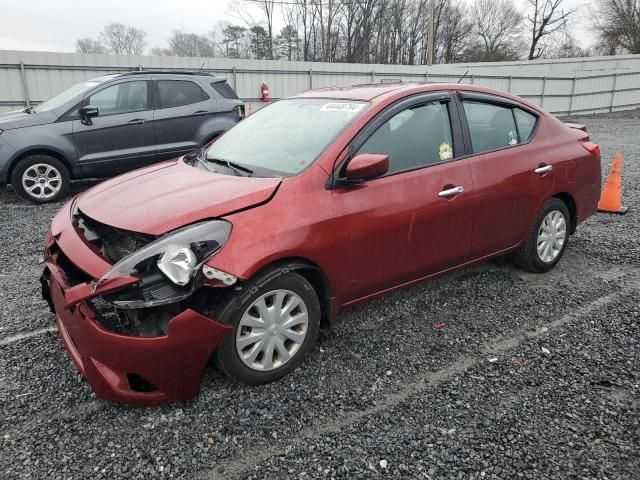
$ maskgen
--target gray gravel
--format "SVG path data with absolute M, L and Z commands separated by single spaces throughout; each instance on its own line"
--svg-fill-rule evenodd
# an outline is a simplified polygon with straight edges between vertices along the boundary
M 334 330 L 324 335 L 301 369 L 278 383 L 256 388 L 234 385 L 213 368 L 208 369 L 200 396 L 192 401 L 155 409 L 129 408 L 98 400 L 72 366 L 53 331 L 14 341 L 14 336 L 52 326 L 52 316 L 39 298 L 37 261 L 48 223 L 59 205 L 35 207 L 23 203 L 10 192 L 0 194 L 0 434 L 0 478 L 257 478 L 458 478 L 640 478 L 640 361 L 639 248 L 640 112 L 572 118 L 587 125 L 593 140 L 601 145 L 605 173 L 616 149 L 624 153 L 624 200 L 632 209 L 627 216 L 598 215 L 581 226 L 559 267 L 545 275 L 529 275 L 504 262 L 492 262 L 389 295 L 345 312 Z

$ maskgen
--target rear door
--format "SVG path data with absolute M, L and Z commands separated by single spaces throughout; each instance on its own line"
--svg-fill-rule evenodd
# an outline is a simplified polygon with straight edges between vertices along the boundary
M 90 124 L 85 124 L 79 119 L 73 120 L 73 137 L 81 169 L 86 176 L 108 176 L 140 167 L 154 162 L 156 158 L 151 91 L 151 82 L 144 80 L 129 80 L 113 84 L 90 94 L 83 100 L 82 105 L 92 105 L 98 107 L 99 116 L 92 119 Z
M 215 117 L 215 99 L 211 98 L 195 81 L 183 79 L 163 79 L 157 76 L 154 80 L 156 109 L 154 113 L 155 133 L 157 147 L 158 159 L 165 159 L 178 156 L 198 148 L 207 138 L 207 132 L 214 133 L 211 124 Z
M 460 96 L 463 115 L 463 130 L 466 134 L 467 146 L 474 187 L 474 222 L 472 248 L 472 258 L 480 258 L 513 247 L 526 237 L 536 214 L 553 190 L 554 178 L 553 165 L 547 164 L 548 155 L 546 142 L 539 133 L 540 128 L 538 114 L 525 107 L 505 99 L 488 95 L 462 92 Z
M 354 153 L 385 153 L 389 155 L 390 169 L 386 176 L 357 185 L 335 188 L 333 197 L 339 213 L 338 221 L 346 236 L 341 284 L 345 303 L 464 263 L 469 255 L 472 223 L 472 183 L 468 160 L 459 157 L 464 153 L 460 140 L 459 127 L 455 105 L 451 103 L 449 94 L 430 94 L 406 100 L 391 107 L 369 125 L 353 145 Z

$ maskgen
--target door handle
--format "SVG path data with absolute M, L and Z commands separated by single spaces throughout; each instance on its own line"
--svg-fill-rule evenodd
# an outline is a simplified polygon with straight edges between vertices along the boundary
M 545 165 L 547 166 L 542 166 L 535 169 L 534 172 L 537 174 L 541 175 L 545 173 L 549 172 L 553 170 L 553 166 L 551 165 Z
M 449 197 L 460 194 L 464 192 L 464 188 L 462 186 L 458 186 L 446 190 L 440 191 L 438 194 L 439 197 Z
M 128 122 L 129 125 L 141 125 L 145 123 L 145 120 L 143 119 L 133 119 Z
M 205 115 L 209 113 L 208 111 L 200 110 L 202 111 L 197 111 L 193 113 L 193 116 L 198 116 Z

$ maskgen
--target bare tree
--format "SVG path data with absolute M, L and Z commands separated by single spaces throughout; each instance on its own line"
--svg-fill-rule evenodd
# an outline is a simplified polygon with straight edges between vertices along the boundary
M 614 54 L 625 51 L 632 54 L 636 54 L 640 53 L 640 0 L 598 0 L 598 12 L 592 16 L 594 24 L 594 28 L 599 35 L 602 43 L 606 46 L 608 54 Z
M 456 1 L 450 1 L 444 6 L 440 22 L 441 26 L 439 33 L 436 37 L 437 60 L 441 63 L 453 63 L 461 61 L 470 45 L 469 32 L 473 30 L 473 25 L 463 5 Z
M 475 0 L 470 11 L 474 26 L 474 30 L 480 40 L 483 51 L 480 60 L 501 60 L 513 56 L 522 34 L 522 16 L 511 0 Z
M 212 41 L 205 36 L 192 33 L 187 33 L 175 30 L 169 40 L 169 47 L 163 51 L 165 55 L 169 55 L 189 57 L 215 57 L 215 48 Z M 157 53 L 156 48 L 153 53 Z
M 566 7 L 565 0 L 528 0 L 530 12 L 527 17 L 527 21 L 530 29 L 531 40 L 528 58 L 531 60 L 542 57 L 548 47 L 543 40 L 566 27 L 567 21 L 576 10 L 571 9 L 565 10 L 562 6 Z
M 97 54 L 101 54 L 108 53 L 106 48 L 98 41 L 90 38 L 83 38 L 76 41 L 76 52 L 81 53 Z
M 275 0 L 246 0 L 251 3 L 256 5 L 260 8 L 264 15 L 266 20 L 268 37 L 268 48 L 269 54 L 268 58 L 273 58 L 273 18 L 275 10 Z M 253 28 L 257 25 L 252 25 Z
M 223 43 L 226 55 L 224 56 L 231 58 L 248 58 L 247 35 L 247 30 L 245 27 L 234 25 L 228 25 L 222 30 L 223 38 L 222 43 Z
M 100 41 L 111 53 L 119 55 L 142 55 L 147 44 L 146 38 L 148 34 L 143 30 L 139 29 L 119 23 L 111 23 L 104 28 L 100 35 Z

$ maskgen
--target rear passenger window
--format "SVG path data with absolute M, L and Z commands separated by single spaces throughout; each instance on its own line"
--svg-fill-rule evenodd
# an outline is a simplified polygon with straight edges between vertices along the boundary
M 210 97 L 195 83 L 190 81 L 176 80 L 161 80 L 157 82 L 157 93 L 156 108 L 168 108 L 181 106 L 200 102 Z
M 527 141 L 531 136 L 535 127 L 536 123 L 537 117 L 519 108 L 515 108 L 514 113 L 520 137 L 520 141 L 523 142 Z
M 518 133 L 511 108 L 483 102 L 464 100 L 463 104 L 470 132 L 473 152 L 478 153 L 518 144 Z
M 387 121 L 375 131 L 359 149 L 358 153 L 384 153 L 389 155 L 389 173 L 412 169 L 438 163 L 452 159 L 454 155 L 451 128 L 446 103 L 430 102 L 401 111 Z
M 210 85 L 223 97 L 229 99 L 238 99 L 237 95 L 228 83 L 226 82 L 215 82 Z

